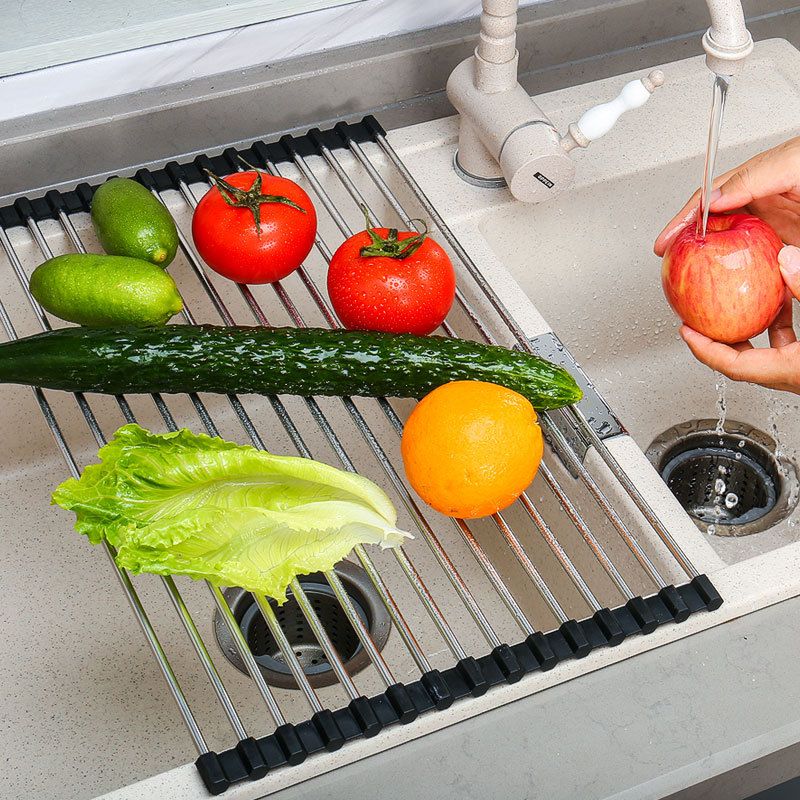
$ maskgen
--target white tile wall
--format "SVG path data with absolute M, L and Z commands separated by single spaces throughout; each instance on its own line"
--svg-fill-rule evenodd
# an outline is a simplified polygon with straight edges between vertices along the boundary
M 362 0 L 351 4 L 167 43 L 61 65 L 31 72 L 0 78 L 0 121 L 89 101 L 96 100 L 260 64 L 268 64 L 301 55 L 444 24 L 477 15 L 480 10 L 480 0 L 434 0 L 430 2 L 415 0 Z M 530 5 L 544 0 L 522 0 L 521 5 Z

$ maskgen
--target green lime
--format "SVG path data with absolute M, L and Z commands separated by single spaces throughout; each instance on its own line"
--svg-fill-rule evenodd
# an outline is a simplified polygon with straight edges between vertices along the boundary
M 138 258 L 166 268 L 174 258 L 179 244 L 177 230 L 171 215 L 164 205 L 140 183 L 126 178 L 111 178 L 96 190 L 92 200 L 91 215 L 94 228 L 100 244 L 108 254 Z
M 182 299 L 175 283 L 167 272 L 151 263 L 129 257 L 88 254 L 70 254 L 55 257 L 38 266 L 31 275 L 30 288 L 34 297 L 47 311 L 65 320 L 91 327 L 98 327 L 122 325 L 147 326 L 163 324 L 183 308 Z

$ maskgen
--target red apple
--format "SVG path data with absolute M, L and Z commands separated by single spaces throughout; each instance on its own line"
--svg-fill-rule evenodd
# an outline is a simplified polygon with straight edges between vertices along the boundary
M 715 340 L 726 343 L 743 342 L 764 331 L 774 320 L 784 300 L 785 288 L 776 257 L 784 245 L 773 229 L 759 218 L 748 214 L 737 213 L 728 215 L 709 215 L 705 239 L 698 237 L 694 224 L 687 225 L 673 240 L 664 256 L 662 270 L 663 289 L 669 304 L 686 325 Z

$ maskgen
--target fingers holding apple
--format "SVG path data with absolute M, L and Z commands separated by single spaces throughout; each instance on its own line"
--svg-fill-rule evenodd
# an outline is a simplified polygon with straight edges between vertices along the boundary
M 745 211 L 755 214 L 764 219 L 780 234 L 784 241 L 800 243 L 800 137 L 795 137 L 767 151 L 757 154 L 741 165 L 717 177 L 713 183 L 709 206 L 712 213 L 722 213 L 734 211 Z M 670 243 L 680 230 L 695 220 L 700 200 L 700 192 L 698 189 L 655 239 L 654 248 L 656 255 L 663 256 Z
M 791 291 L 787 286 L 785 294 L 784 302 L 777 316 L 769 328 L 769 339 L 770 347 L 775 348 L 779 348 L 793 343 L 797 341 L 797 337 L 793 327 L 793 302 L 794 298 Z
M 675 312 L 689 328 L 718 343 L 733 344 L 748 340 L 767 329 L 776 318 L 784 303 L 786 286 L 778 258 L 784 245 L 771 227 L 757 217 L 746 214 L 713 215 L 709 216 L 706 237 L 698 236 L 694 226 L 686 225 L 675 234 L 667 246 L 662 265 L 662 282 L 665 296 Z M 795 285 L 800 293 L 800 251 L 785 257 L 787 271 L 796 271 Z
M 800 344 L 796 341 L 780 347 L 755 348 L 748 342 L 730 345 L 717 342 L 684 325 L 679 332 L 697 360 L 733 380 L 758 384 L 770 389 L 788 391 L 800 394 Z

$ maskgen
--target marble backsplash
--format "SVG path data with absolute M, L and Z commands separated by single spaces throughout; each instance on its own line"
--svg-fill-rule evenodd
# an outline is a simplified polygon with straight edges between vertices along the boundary
M 0 78 L 0 121 L 90 101 L 106 98 L 262 64 L 273 64 L 289 58 L 445 24 L 476 16 L 480 11 L 480 0 L 436 0 L 426 3 L 415 0 L 358 0 L 347 4 L 260 23 L 82 60 L 59 65 Z M 543 0 L 522 0 L 521 5 L 530 5 Z M 20 4 L 18 13 L 24 13 L 29 4 Z M 28 24 L 37 25 L 36 18 Z

